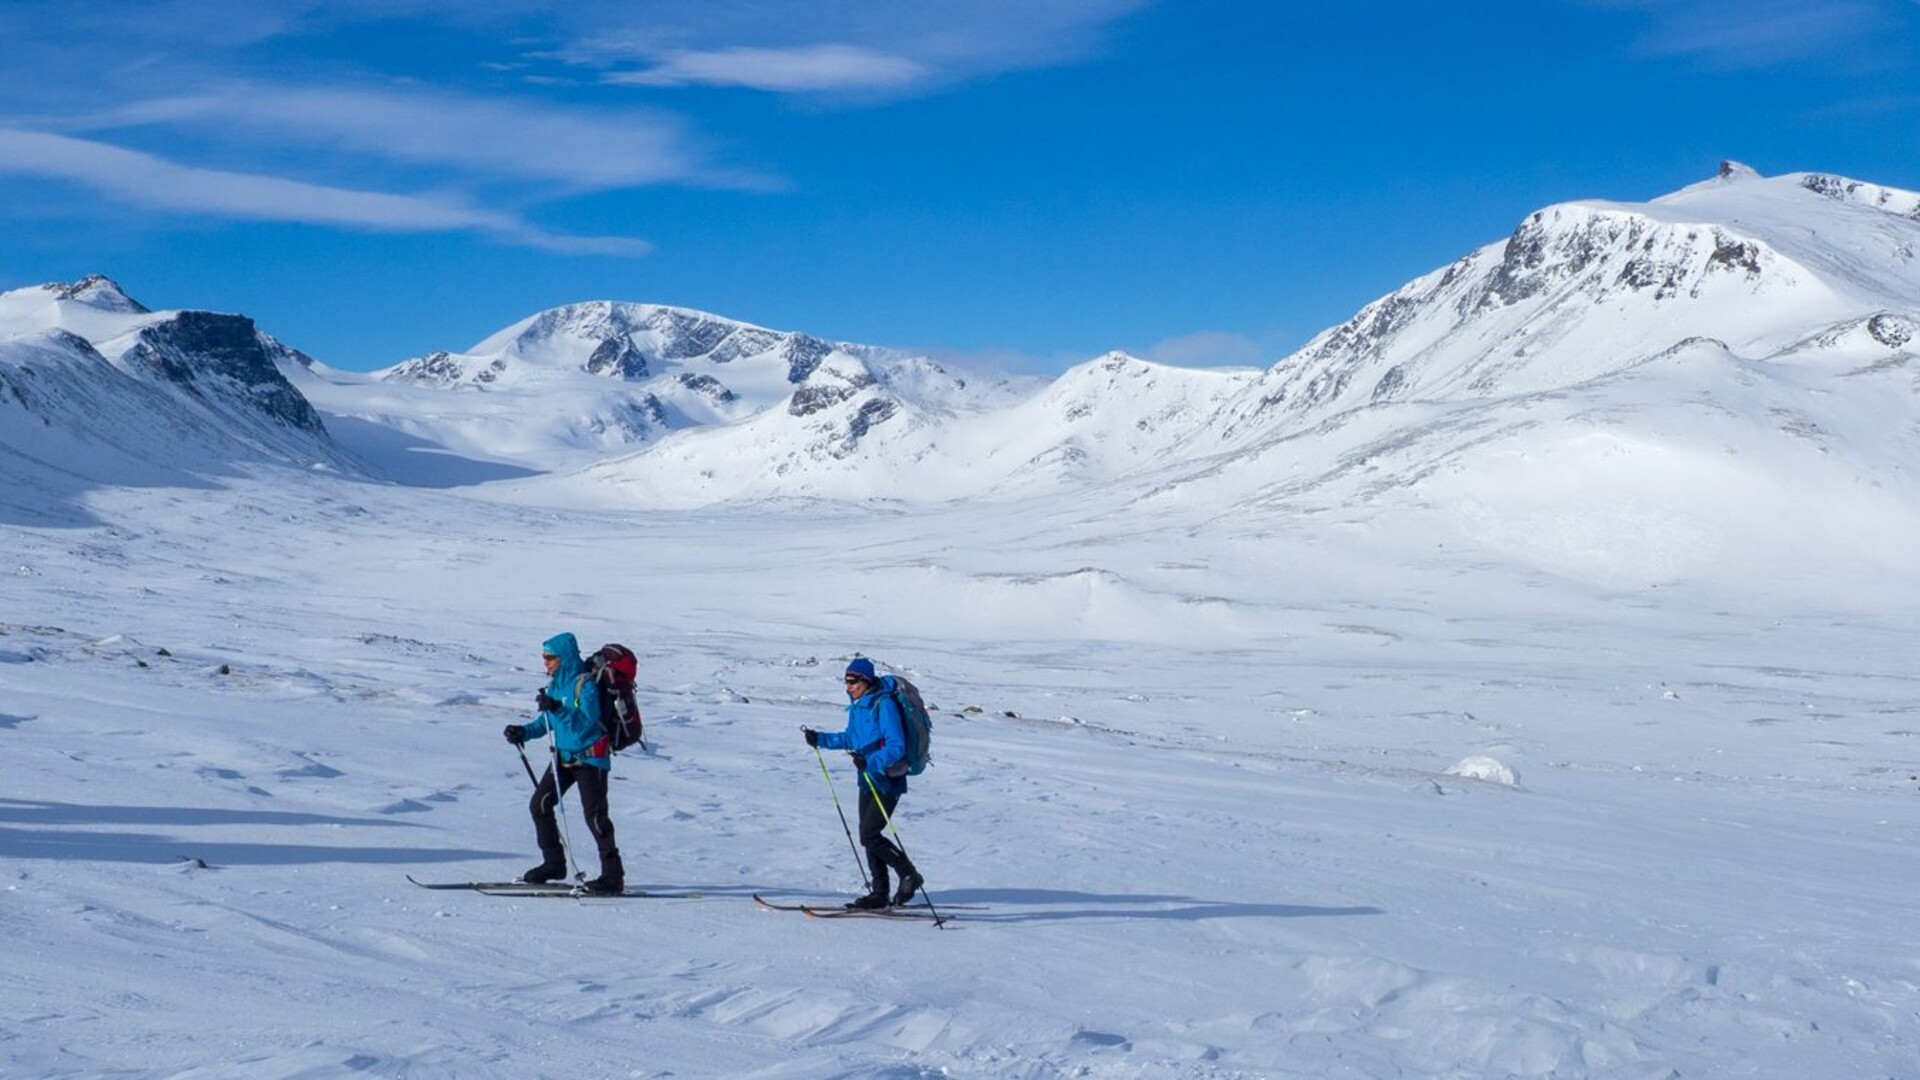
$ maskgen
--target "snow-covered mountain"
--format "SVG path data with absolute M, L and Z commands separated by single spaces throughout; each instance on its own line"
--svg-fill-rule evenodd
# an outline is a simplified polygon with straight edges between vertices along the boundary
M 141 482 L 158 476 L 222 471 L 247 462 L 351 468 L 314 409 L 283 374 L 283 367 L 299 368 L 311 361 L 260 330 L 245 316 L 201 311 L 149 311 L 103 276 L 0 293 L 0 466 L 18 484 L 57 475 L 106 482 Z
M 829 355 L 840 353 L 874 361 L 885 357 L 885 350 L 825 341 L 800 333 L 775 331 L 693 310 L 655 305 L 601 301 L 570 305 L 541 312 L 497 332 L 462 354 L 439 353 L 400 364 L 384 373 L 384 378 L 442 385 L 505 385 L 550 378 L 558 371 L 577 370 L 605 378 L 644 383 L 663 377 L 679 383 L 679 374 L 733 375 L 727 391 L 752 393 L 757 399 L 803 383 Z
M 1629 369 L 1692 339 L 1718 340 L 1740 355 L 1768 361 L 1844 347 L 1851 340 L 1882 357 L 1899 355 L 1920 327 L 1920 196 L 1815 173 L 1763 179 L 1744 166 L 1727 162 L 1717 178 L 1647 204 L 1578 201 L 1531 214 L 1505 241 L 1488 245 L 1372 304 L 1277 365 L 1223 416 L 1215 433 L 1228 445 L 1253 433 L 1290 430 L 1360 406 L 1401 401 L 1489 399 L 1564 388 Z
M 685 433 L 728 431 L 729 456 L 769 438 L 782 447 L 763 463 L 765 471 L 810 460 L 837 461 L 857 452 L 879 425 L 894 430 L 1005 400 L 1015 381 L 958 377 L 930 360 L 872 346 L 827 341 L 804 333 L 777 331 L 689 309 L 599 300 L 543 311 L 505 328 L 461 353 L 435 352 L 363 378 L 316 367 L 300 386 L 329 412 L 369 421 L 461 453 L 550 472 L 577 468 Z
M 700 505 L 737 499 L 785 497 L 882 498 L 929 502 L 1066 490 L 1119 477 L 1160 460 L 1254 373 L 1180 369 L 1114 353 L 1071 369 L 1036 393 L 1014 394 L 1005 385 L 982 399 L 890 392 L 863 385 L 858 371 L 838 373 L 839 387 L 816 396 L 798 393 L 784 410 L 770 411 L 745 423 L 698 433 L 584 470 L 574 486 L 613 488 L 629 498 L 666 505 Z
M 1765 178 L 1730 162 L 1717 177 L 1651 203 L 1575 202 L 1531 213 L 1511 234 L 1382 298 L 1262 373 L 1186 371 L 1113 355 L 1089 362 L 1033 393 L 985 401 L 865 390 L 870 358 L 854 349 L 812 371 L 782 408 L 700 428 L 588 469 L 581 479 L 642 502 L 683 504 L 790 495 L 934 501 L 1130 482 L 1213 506 L 1291 512 L 1387 503 L 1440 509 L 1483 541 L 1524 544 L 1563 570 L 1565 551 L 1609 547 L 1588 529 L 1596 502 L 1627 504 L 1636 535 L 1652 517 L 1690 521 L 1685 535 L 1609 572 L 1658 574 L 1719 553 L 1752 517 L 1848 490 L 1860 496 L 1833 520 L 1904 521 L 1920 504 L 1912 491 L 1914 413 L 1910 361 L 1920 337 L 1920 196 L 1819 173 Z M 491 339 L 485 371 L 511 379 L 516 358 L 553 356 L 553 327 L 590 326 L 560 352 L 571 366 L 624 349 L 603 317 L 560 319 L 549 312 Z M 646 371 L 668 350 L 697 356 L 730 340 L 721 326 L 697 322 L 676 351 L 648 342 Z M 612 328 L 662 324 L 657 308 Z M 515 344 L 537 330 L 535 348 Z
M 1714 179 L 1650 203 L 1575 202 L 1531 213 L 1509 237 L 1411 282 L 1280 361 L 1197 428 L 1182 452 L 1191 466 L 1158 477 L 1158 495 L 1251 513 L 1401 508 L 1435 511 L 1470 538 L 1560 571 L 1624 581 L 1658 579 L 1743 555 L 1813 554 L 1903 563 L 1897 538 L 1920 526 L 1920 262 L 1920 196 L 1816 173 L 1766 178 L 1731 163 Z
M 1257 373 L 1174 368 L 1115 353 L 1073 368 L 1056 380 L 956 374 L 933 360 L 893 350 L 774 330 L 687 309 L 599 300 L 553 309 L 523 319 L 460 353 L 436 352 L 363 377 L 313 364 L 287 372 L 307 395 L 358 441 L 372 428 L 406 435 L 410 450 L 436 449 L 547 473 L 578 473 L 559 484 L 596 499 L 686 506 L 746 499 L 795 497 L 882 498 L 932 502 L 1102 482 L 1159 462 Z M 365 456 L 386 461 L 391 476 L 409 472 L 390 454 L 356 441 Z
M 1209 516 L 1389 509 L 1439 512 L 1451 530 L 1559 569 L 1630 577 L 1671 574 L 1753 542 L 1754 522 L 1787 516 L 1819 534 L 1789 538 L 1852 551 L 1849 535 L 1883 537 L 1920 522 L 1914 361 L 1920 343 L 1920 195 L 1816 172 L 1765 178 L 1730 162 L 1717 177 L 1648 203 L 1574 202 L 1533 212 L 1509 235 L 1378 300 L 1265 371 L 1189 371 L 1111 353 L 1048 383 L 959 376 L 926 358 L 772 329 L 681 308 L 601 301 L 537 312 L 459 353 L 437 352 L 367 376 L 337 372 L 278 345 L 238 316 L 147 312 L 103 279 L 5 294 L 0 313 L 14 370 L 66 371 L 58 396 L 15 373 L 5 386 L 17 414 L 32 400 L 42 427 L 127 443 L 134 458 L 147 438 L 91 423 L 134 383 L 178 397 L 188 419 L 288 458 L 304 456 L 320 429 L 309 399 L 361 457 L 386 463 L 381 475 L 422 483 L 418 462 L 507 463 L 442 482 L 555 473 L 536 485 L 594 501 L 680 506 L 791 496 L 935 502 L 1082 490 L 1136 491 L 1150 503 L 1207 505 Z M 177 427 L 188 423 L 172 404 L 127 410 Z

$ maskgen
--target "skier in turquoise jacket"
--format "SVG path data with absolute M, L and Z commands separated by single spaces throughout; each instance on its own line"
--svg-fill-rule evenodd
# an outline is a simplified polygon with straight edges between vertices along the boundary
M 905 853 L 883 833 L 908 785 L 903 766 L 907 756 L 907 741 L 899 705 L 891 694 L 884 693 L 871 659 L 857 656 L 848 666 L 843 679 L 849 699 L 847 728 L 840 733 L 802 729 L 808 746 L 849 751 L 858 774 L 859 837 L 867 859 L 872 880 L 870 892 L 848 903 L 848 908 L 871 909 L 907 904 L 925 882 Z M 889 895 L 889 870 L 899 872 L 899 887 Z
M 552 733 L 553 761 L 538 784 L 529 805 L 543 862 L 521 876 L 524 881 L 541 884 L 566 877 L 566 859 L 555 811 L 559 797 L 577 785 L 588 828 L 598 847 L 601 874 L 584 884 L 587 890 L 598 893 L 618 893 L 624 891 L 624 869 L 607 806 L 611 748 L 602 715 L 599 693 L 572 633 L 561 632 L 542 643 L 542 662 L 549 678 L 535 699 L 539 714 L 529 725 L 507 724 L 504 737 L 517 747 L 531 739 Z

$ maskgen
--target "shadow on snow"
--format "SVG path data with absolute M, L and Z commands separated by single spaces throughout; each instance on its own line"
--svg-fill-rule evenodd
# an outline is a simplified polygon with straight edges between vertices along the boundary
M 1048 909 L 1030 911 L 988 911 L 968 913 L 956 921 L 983 923 L 1013 923 L 1088 920 L 1152 920 L 1195 921 L 1234 918 L 1291 918 L 1383 915 L 1385 910 L 1370 906 L 1333 907 L 1292 904 L 1210 901 L 1188 896 L 1153 894 L 1105 894 L 1053 889 L 956 889 L 934 891 L 933 904 L 1001 904 Z
M 1197 921 L 1230 918 L 1291 918 L 1384 915 L 1384 909 L 1370 906 L 1329 907 L 1292 904 L 1223 902 L 1170 894 L 1108 894 L 1048 889 L 933 888 L 932 897 L 935 908 L 953 904 L 955 923 L 1020 923 L 1095 919 L 1119 921 L 1138 920 Z M 771 900 L 794 902 L 817 901 L 828 907 L 838 906 L 842 898 L 823 898 L 816 892 L 761 886 L 717 885 L 647 886 L 651 888 L 687 889 L 709 896 L 748 896 L 756 893 Z M 987 905 L 1044 909 L 1040 910 L 976 910 Z
M 60 826 L 130 825 L 192 827 L 246 825 L 275 827 L 330 826 L 424 827 L 387 818 L 365 818 L 271 811 L 141 806 L 97 806 L 0 798 L 0 823 L 0 840 L 0 857 L 166 864 L 196 857 L 212 865 L 291 865 L 325 863 L 394 863 L 443 862 L 508 857 L 516 853 L 473 849 L 312 845 L 268 842 L 207 841 L 163 832 L 128 832 L 54 828 Z

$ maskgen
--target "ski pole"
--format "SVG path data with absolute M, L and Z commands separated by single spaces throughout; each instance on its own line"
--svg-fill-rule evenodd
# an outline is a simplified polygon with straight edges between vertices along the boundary
M 573 872 L 573 877 L 577 885 L 584 882 L 584 874 L 580 869 L 574 856 L 569 829 L 564 812 L 564 784 L 562 770 L 557 748 L 557 732 L 549 731 L 549 737 L 555 790 L 554 797 L 554 812 L 557 818 L 568 863 Z
M 898 831 L 897 827 L 887 810 L 886 806 L 871 778 L 863 769 L 860 773 L 881 813 L 886 828 L 892 833 L 895 844 L 899 847 L 902 855 L 912 862 Z M 934 927 L 944 929 L 946 918 L 939 915 L 929 892 L 925 890 L 923 881 L 920 893 L 926 898 L 930 913 L 934 916 Z
M 816 757 L 819 762 L 823 776 L 834 802 L 855 859 L 866 891 L 871 892 L 872 885 L 865 868 L 864 862 L 854 841 L 842 806 L 819 748 L 815 746 Z
M 515 744 L 518 752 L 531 783 L 537 789 L 539 785 L 539 781 L 531 768 L 530 763 L 525 753 L 523 744 Z

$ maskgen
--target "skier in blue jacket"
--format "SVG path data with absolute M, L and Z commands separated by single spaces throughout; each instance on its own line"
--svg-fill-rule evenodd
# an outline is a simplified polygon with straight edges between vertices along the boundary
M 872 880 L 871 891 L 846 905 L 853 909 L 873 909 L 908 903 L 925 882 L 903 851 L 882 833 L 908 787 L 904 769 L 907 753 L 907 741 L 899 705 L 890 694 L 883 693 L 872 660 L 858 656 L 848 666 L 843 679 L 849 699 L 847 728 L 837 733 L 802 729 L 808 746 L 849 751 L 859 776 L 856 797 L 859 807 L 859 837 L 866 854 Z M 889 869 L 899 872 L 899 887 L 889 896 Z
M 588 827 L 598 847 L 601 875 L 585 883 L 586 890 L 597 893 L 618 893 L 624 891 L 624 870 L 607 804 L 611 748 L 603 723 L 598 690 L 583 660 L 574 634 L 562 631 L 542 644 L 542 662 L 550 680 L 537 695 L 538 716 L 527 725 L 511 724 L 505 728 L 506 740 L 517 746 L 551 732 L 555 764 L 548 767 L 529 804 L 543 863 L 527 871 L 521 879 L 531 883 L 549 882 L 566 877 L 566 860 L 555 812 L 558 797 L 577 784 Z

